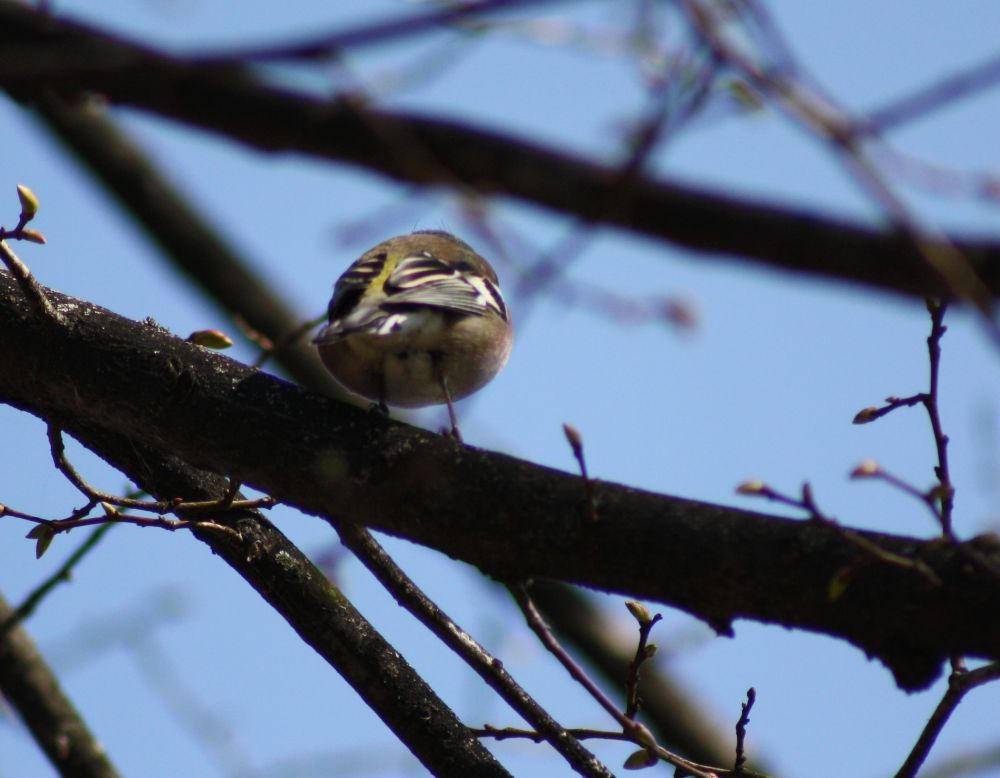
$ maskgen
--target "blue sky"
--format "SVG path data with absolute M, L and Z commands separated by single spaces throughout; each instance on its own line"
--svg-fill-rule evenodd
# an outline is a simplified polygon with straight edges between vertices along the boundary
M 690 253 L 611 229 L 600 229 L 565 273 L 570 283 L 595 284 L 624 296 L 680 298 L 697 310 L 699 327 L 683 333 L 662 324 L 629 325 L 550 299 L 512 300 L 518 341 L 505 373 L 459 409 L 466 442 L 572 471 L 576 468 L 560 426 L 569 421 L 583 433 L 591 475 L 661 492 L 773 512 L 781 510 L 733 494 L 736 483 L 756 476 L 789 493 L 809 479 L 823 508 L 851 525 L 929 538 L 935 527 L 919 504 L 881 484 L 848 482 L 848 470 L 868 456 L 922 487 L 932 481 L 933 445 L 923 413 L 903 410 L 865 428 L 849 423 L 859 408 L 925 389 L 927 316 L 920 302 Z M 27 625 L 124 775 L 223 775 L 241 765 L 271 776 L 289 759 L 321 758 L 345 771 L 308 773 L 301 765 L 285 774 L 420 774 L 399 744 L 345 684 L 236 576 L 187 535 L 119 527 Z M 758 688 L 749 746 L 781 775 L 883 776 L 898 768 L 942 691 L 907 696 L 895 689 L 888 673 L 848 645 L 758 624 L 738 623 L 734 639 L 714 638 L 704 625 L 664 608 L 654 635 L 671 668 L 729 731 L 748 686 Z M 469 230 L 447 194 L 427 191 L 407 201 L 397 185 L 370 174 L 288 154 L 267 156 L 130 111 L 114 112 L 140 144 L 306 319 L 323 311 L 334 279 L 358 254 L 386 236 L 421 228 Z M 15 183 L 28 183 L 43 201 L 38 223 L 50 245 L 18 249 L 43 283 L 134 318 L 152 317 L 181 336 L 201 328 L 234 329 L 224 316 L 197 297 L 105 196 L 18 107 L 0 101 L 0 222 L 16 221 Z M 620 158 L 622 128 L 644 106 L 635 66 L 624 58 L 498 32 L 461 47 L 454 65 L 423 85 L 386 97 L 387 105 L 471 121 L 609 160 Z M 994 53 L 1000 6 L 968 1 L 794 3 L 770 3 L 775 18 L 816 80 L 852 109 L 865 110 Z M 872 221 L 878 215 L 823 147 L 773 111 L 712 120 L 673 139 L 653 160 L 657 174 L 715 189 Z M 233 4 L 196 0 L 89 3 L 62 1 L 57 9 L 176 51 L 274 40 L 411 10 L 415 4 L 290 2 Z M 956 311 L 944 343 L 943 418 L 951 436 L 958 532 L 964 537 L 997 528 L 1000 355 L 971 316 Z M 475 573 L 430 551 L 388 539 L 398 560 L 460 623 L 502 657 L 507 668 L 567 726 L 612 726 L 601 711 L 550 663 L 503 594 Z M 517 719 L 389 599 L 358 565 L 347 560 L 340 570 L 347 594 L 469 723 L 518 724 Z M 991 91 L 894 132 L 889 139 L 901 150 L 955 170 L 996 171 L 1000 95 Z M 0 452 L 0 502 L 42 515 L 58 517 L 81 501 L 51 468 L 43 427 L 34 419 L 0 408 L 6 446 Z M 84 536 L 60 537 L 40 562 L 22 523 L 1 520 L 0 592 L 15 603 L 63 560 Z M 997 206 L 900 188 L 909 205 L 933 226 L 997 234 Z M 524 242 L 529 262 L 573 227 L 563 216 L 504 199 L 490 206 L 497 223 Z M 933 755 L 990 743 L 1000 691 L 987 687 L 969 695 Z M 232 749 L 212 754 L 172 713 L 151 666 L 175 672 L 163 685 L 196 700 L 197 709 L 231 728 Z M 353 55 L 350 68 L 367 85 L 435 51 L 452 36 L 440 35 Z M 19 725 L 0 720 L 0 776 L 49 775 L 49 769 Z M 568 2 L 543 6 L 541 15 L 596 30 L 620 27 L 625 3 Z M 519 777 L 569 774 L 542 745 L 503 743 L 494 751 Z M 271 516 L 307 553 L 322 554 L 335 543 L 325 524 L 280 507 Z M 73 446 L 72 459 L 100 487 L 120 491 L 124 480 Z M 594 748 L 616 770 L 630 750 L 611 744 Z M 619 599 L 601 596 L 627 635 L 631 625 Z M 142 615 L 156 623 L 150 637 L 127 636 Z M 518 270 L 492 256 L 509 290 Z M 418 423 L 439 427 L 444 416 L 437 410 L 417 414 Z M 369 225 L 356 240 L 341 237 L 357 224 Z M 249 361 L 253 352 L 239 344 L 231 355 Z M 395 204 L 395 217 L 372 218 Z M 355 758 L 370 771 L 349 772 Z M 117 641 L 94 643 L 99 631 Z

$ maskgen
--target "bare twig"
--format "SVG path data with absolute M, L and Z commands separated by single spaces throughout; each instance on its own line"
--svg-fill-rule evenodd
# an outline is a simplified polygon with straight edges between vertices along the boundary
M 853 424 L 865 424 L 876 420 L 902 407 L 912 407 L 926 402 L 926 394 L 920 393 L 918 394 L 903 398 L 892 396 L 886 398 L 884 406 L 880 407 L 873 406 L 864 408 L 856 414 L 853 420 Z
M 0 83 L 14 93 L 35 95 L 49 85 L 69 97 L 97 91 L 111 102 L 169 116 L 260 149 L 289 149 L 325 159 L 346 160 L 416 184 L 461 184 L 479 191 L 511 196 L 583 217 L 617 188 L 614 169 L 556 150 L 447 120 L 421 118 L 346 101 L 332 102 L 259 85 L 244 71 L 203 66 L 79 26 L 6 0 L 0 4 L 4 40 L 20 44 L 32 40 L 25 57 L 18 57 L 11 68 L 0 68 Z M 845 278 L 922 297 L 949 297 L 949 288 L 895 231 L 855 226 L 807 212 L 701 192 L 641 176 L 630 188 L 629 208 L 601 213 L 600 220 L 670 241 L 702 253 L 705 258 L 735 255 L 826 277 Z M 977 271 L 995 296 L 1000 288 L 1000 279 L 995 272 L 1000 251 L 995 241 L 947 239 L 975 262 Z M 98 62 L 81 69 L 77 49 L 60 44 L 68 39 L 95 52 L 102 62 L 129 63 L 119 68 L 102 68 Z M 436 164 L 415 163 L 410 144 L 395 143 L 402 135 L 429 149 Z M 204 246 L 193 245 L 187 253 L 205 257 Z M 213 283 L 216 294 L 226 294 L 222 278 Z
M 940 416 L 939 387 L 941 352 L 940 342 L 947 329 L 943 322 L 947 306 L 942 302 L 927 299 L 926 304 L 931 317 L 931 331 L 927 338 L 929 373 L 928 391 L 903 398 L 889 397 L 883 407 L 871 407 L 863 409 L 854 417 L 854 424 L 864 424 L 874 421 L 899 408 L 923 405 L 927 413 L 931 425 L 937 458 L 937 463 L 933 470 L 938 483 L 928 491 L 922 490 L 885 470 L 880 466 L 869 460 L 856 467 L 850 475 L 854 478 L 878 478 L 915 497 L 928 507 L 941 527 L 942 535 L 951 542 L 958 542 L 953 527 L 954 487 L 951 481 L 948 454 L 949 437 L 944 432 Z
M 529 590 L 536 606 L 567 648 L 572 647 L 607 684 L 627 686 L 626 670 L 635 655 L 635 648 L 627 646 L 617 639 L 618 631 L 609 615 L 578 588 L 553 581 L 535 579 Z M 639 687 L 641 697 L 643 721 L 657 734 L 657 739 L 666 747 L 702 764 L 723 764 L 728 761 L 731 750 L 730 739 L 712 722 L 699 704 L 672 680 L 670 668 L 664 665 L 652 666 L 643 665 Z M 708 638 L 699 631 L 699 640 Z
M 51 456 L 56 467 L 88 500 L 89 505 L 65 519 L 50 520 L 15 511 L 4 506 L 3 512 L 47 527 L 51 535 L 70 531 L 79 527 L 109 523 L 126 523 L 146 527 L 155 527 L 170 530 L 189 529 L 196 524 L 222 531 L 235 532 L 215 519 L 228 512 L 272 507 L 278 502 L 269 496 L 248 500 L 236 500 L 241 483 L 232 478 L 226 491 L 219 500 L 186 501 L 178 497 L 168 500 L 153 501 L 115 495 L 96 489 L 83 478 L 67 458 L 61 429 L 51 422 L 47 428 Z M 130 510 L 146 511 L 157 515 L 151 517 L 125 513 Z M 90 511 L 99 505 L 104 511 L 102 516 L 89 516 Z M 207 521 L 187 517 L 205 513 L 213 515 Z M 178 515 L 178 519 L 164 518 L 169 512 Z
M 165 258 L 206 293 L 227 316 L 247 322 L 246 329 L 264 333 L 275 342 L 302 323 L 296 307 L 280 298 L 273 286 L 249 269 L 252 263 L 224 239 L 205 213 L 192 205 L 186 194 L 146 155 L 145 150 L 104 111 L 95 111 L 87 99 L 67 100 L 32 89 L 31 106 L 50 132 L 87 167 L 112 198 L 132 216 Z M 302 343 L 282 350 L 275 358 L 282 369 L 297 381 L 338 396 L 338 385 L 322 366 L 312 347 Z
M 37 314 L 54 323 L 61 325 L 65 323 L 64 317 L 52 304 L 25 264 L 20 259 L 10 248 L 4 240 L 0 240 L 0 258 L 17 282 L 25 296 Z
M 571 447 L 573 454 L 579 465 L 583 485 L 585 514 L 589 521 L 597 521 L 598 517 L 596 508 L 594 482 L 588 475 L 584 453 L 582 437 L 577 429 L 571 425 L 564 423 L 563 428 L 565 436 Z
M 634 656 L 629 665 L 626 680 L 626 717 L 634 720 L 639 711 L 641 701 L 639 695 L 639 688 L 640 670 L 643 664 L 656 653 L 656 644 L 648 644 L 648 638 L 653 627 L 662 618 L 660 614 L 650 615 L 645 606 L 635 602 L 627 602 L 626 605 L 639 624 L 639 638 Z
M 545 739 L 579 774 L 591 776 L 611 776 L 610 771 L 602 764 L 557 722 L 515 682 L 499 661 L 492 656 L 421 591 L 365 529 L 349 522 L 341 522 L 334 526 L 343 542 L 398 602 L 457 654 Z
M 524 584 L 509 584 L 508 588 L 525 617 L 527 623 L 545 647 L 554 655 L 567 671 L 620 726 L 629 739 L 656 757 L 678 768 L 678 772 L 700 778 L 713 778 L 717 773 L 711 768 L 696 764 L 668 751 L 657 744 L 655 738 L 648 728 L 627 716 L 593 681 L 560 644 L 546 624 L 531 599 Z
M 819 510 L 809 484 L 805 483 L 802 490 L 802 498 L 798 499 L 782 494 L 761 481 L 746 481 L 737 488 L 738 493 L 750 496 L 758 496 L 806 511 L 810 520 L 832 529 L 853 545 L 865 552 L 871 559 L 919 573 L 933 586 L 938 587 L 943 586 L 939 576 L 921 560 L 907 557 L 885 550 L 872 540 L 851 529 L 844 527 L 835 519 L 826 515 Z
M 214 532 L 208 524 L 196 523 L 190 528 L 194 537 L 208 545 L 216 555 L 237 571 L 335 671 L 340 674 L 430 773 L 493 776 L 509 775 L 433 690 L 399 653 L 304 554 L 257 511 L 243 511 L 232 520 L 238 532 Z M 131 433 L 121 436 L 95 427 L 84 432 L 71 428 L 73 434 L 155 496 L 180 492 L 218 503 L 228 486 L 224 478 L 208 471 L 194 469 L 183 460 L 148 445 Z
M 1000 678 L 1000 663 L 993 663 L 972 671 L 960 672 L 953 672 L 949 678 L 947 690 L 925 726 L 913 748 L 904 763 L 896 774 L 895 778 L 914 778 L 951 715 L 968 692 L 977 687 Z
M 683 6 L 695 30 L 718 59 L 733 68 L 764 94 L 772 95 L 788 116 L 826 142 L 837 152 L 846 170 L 860 187 L 886 214 L 928 266 L 941 276 L 952 294 L 972 302 L 977 306 L 993 338 L 1000 343 L 1000 330 L 992 320 L 990 294 L 965 257 L 954 245 L 919 222 L 883 178 L 862 147 L 865 134 L 863 122 L 854 119 L 825 96 L 818 95 L 801 81 L 792 77 L 788 69 L 778 72 L 757 64 L 730 42 L 720 30 L 712 5 L 701 0 L 683 0 Z
M 544 736 L 537 731 L 508 727 L 499 728 L 486 724 L 482 729 L 472 729 L 473 733 L 482 738 L 490 738 L 500 741 L 508 739 L 524 739 L 539 743 L 545 740 Z M 627 733 L 584 728 L 569 728 L 565 730 L 574 737 L 580 740 L 589 739 L 599 739 L 631 742 L 631 738 Z
M 865 460 L 851 470 L 850 479 L 873 479 L 882 481 L 917 500 L 929 510 L 939 526 L 943 525 L 940 503 L 941 488 L 939 484 L 925 490 L 920 489 L 902 478 L 890 472 L 873 460 Z
M 184 665 L 179 665 L 173 655 L 163 647 L 153 634 L 139 631 L 126 633 L 124 642 L 143 679 L 160 701 L 177 726 L 186 733 L 200 749 L 219 775 L 252 777 L 263 775 L 262 771 L 257 770 L 245 742 L 241 742 L 240 730 L 220 712 L 214 709 L 201 696 L 202 688 L 194 683 Z
M 264 336 L 259 336 L 256 342 L 261 346 L 261 351 L 254 363 L 254 367 L 261 367 L 278 352 L 298 343 L 308 332 L 326 320 L 326 315 L 306 321 L 273 342 Z
M 978 91 L 995 86 L 1000 79 L 1000 56 L 994 56 L 980 64 L 950 75 L 931 84 L 922 87 L 910 94 L 896 99 L 881 107 L 867 111 L 867 122 L 874 130 L 881 131 L 894 129 L 920 118 L 950 103 L 973 94 Z
M 6 243 L 7 240 L 23 240 L 42 244 L 46 242 L 44 236 L 35 230 L 25 227 L 38 213 L 39 201 L 35 194 L 26 186 L 18 185 L 17 192 L 21 207 L 16 227 L 11 232 L 0 226 L 0 259 L 8 269 L 17 282 L 22 292 L 36 313 L 44 319 L 57 325 L 65 325 L 65 320 L 61 313 L 54 307 L 27 267 Z
M 746 728 L 749 722 L 749 715 L 756 699 L 756 691 L 752 686 L 746 693 L 746 703 L 741 703 L 741 714 L 738 720 L 735 728 L 736 732 L 736 752 L 733 772 L 736 774 L 741 774 L 747 761 L 744 748 L 745 742 Z
M 630 136 L 621 161 L 614 171 L 609 188 L 601 198 L 595 200 L 571 227 L 565 236 L 536 260 L 515 289 L 515 298 L 525 307 L 528 299 L 537 298 L 540 293 L 548 290 L 565 274 L 574 260 L 594 237 L 595 222 L 599 219 L 607 219 L 610 213 L 627 211 L 635 196 L 635 184 L 640 181 L 649 160 L 669 131 L 675 130 L 695 115 L 706 99 L 716 74 L 716 64 L 713 60 L 697 70 L 695 77 L 676 77 L 675 69 L 688 67 L 688 62 L 670 59 L 651 89 L 648 113 Z M 687 85 L 683 91 L 677 84 Z
M 942 534 L 950 540 L 956 541 L 952 524 L 952 516 L 954 501 L 954 488 L 951 482 L 947 450 L 949 439 L 943 430 L 940 418 L 939 405 L 939 382 L 941 349 L 940 342 L 947 329 L 944 325 L 943 321 L 947 306 L 942 302 L 928 300 L 927 306 L 931 316 L 932 327 L 927 339 L 929 362 L 929 388 L 925 404 L 933 432 L 938 461 L 934 471 L 939 483 L 938 496 Z
M 293 44 L 231 51 L 220 55 L 202 56 L 199 60 L 206 63 L 234 64 L 250 61 L 260 62 L 277 61 L 305 61 L 332 58 L 343 50 L 354 49 L 391 40 L 432 31 L 446 25 L 455 24 L 486 13 L 509 10 L 525 5 L 538 5 L 538 0 L 480 0 L 472 2 L 453 4 L 427 12 L 420 12 L 354 28 L 316 35 L 312 40 Z
M 950 585 L 928 594 L 924 581 L 889 571 L 874 592 L 871 580 L 858 582 L 865 593 L 863 613 L 855 606 L 806 611 L 830 576 L 821 574 L 822 559 L 851 557 L 841 536 L 797 522 L 602 483 L 602 522 L 580 522 L 580 478 L 483 451 L 458 457 L 449 443 L 391 423 L 361 423 L 359 412 L 256 372 L 233 361 L 54 292 L 47 292 L 58 305 L 74 305 L 73 332 L 50 332 L 27 310 L 12 278 L 0 273 L 0 352 L 3 356 L 0 390 L 11 403 L 42 416 L 71 420 L 83 410 L 100 409 L 101 425 L 135 436 L 135 432 L 212 470 L 227 473 L 310 513 L 334 515 L 434 547 L 496 574 L 507 568 L 525 575 L 547 575 L 682 607 L 725 631 L 736 616 L 822 631 L 860 645 L 887 665 L 906 689 L 927 684 L 940 669 L 940 662 L 955 654 L 994 657 L 998 625 L 981 618 L 982 604 L 996 600 L 995 584 L 964 575 L 949 545 L 865 532 L 859 534 L 898 554 L 923 560 Z M 167 357 L 182 359 L 194 378 L 182 408 L 170 407 L 176 375 Z M 927 619 L 942 625 L 941 630 L 920 630 L 907 615 L 917 597 Z M 791 543 L 799 548 L 776 575 L 765 561 Z M 722 586 L 713 570 L 727 569 L 747 583 L 735 601 L 729 581 Z M 121 367 L 112 380 L 94 368 L 95 360 L 110 359 Z M 324 489 L 310 477 L 323 462 Z M 435 479 L 413 479 L 412 474 L 435 468 Z M 386 509 L 393 489 L 408 497 Z M 246 380 L 256 391 L 233 393 L 233 387 Z M 469 504 L 479 505 L 475 522 L 469 523 Z M 268 457 L 260 457 L 260 442 L 267 441 Z M 387 444 L 396 458 L 384 461 Z M 277 458 L 285 467 L 267 466 Z

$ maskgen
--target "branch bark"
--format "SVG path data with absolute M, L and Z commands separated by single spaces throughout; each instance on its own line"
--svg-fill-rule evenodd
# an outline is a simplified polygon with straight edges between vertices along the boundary
M 303 553 L 269 521 L 255 511 L 245 511 L 236 516 L 222 516 L 216 520 L 237 533 L 208 524 L 191 532 L 249 583 L 332 668 L 336 670 L 432 775 L 469 775 L 498 778 L 510 775 L 402 656 Z M 77 413 L 63 419 L 66 427 L 77 439 L 159 499 L 182 494 L 197 500 L 218 500 L 226 493 L 227 479 L 199 469 L 146 443 L 138 427 L 128 435 L 96 425 Z
M 9 701 L 59 774 L 68 778 L 115 778 L 119 775 L 101 744 L 96 740 L 83 719 L 63 691 L 58 680 L 22 626 L 0 630 L 0 691 L 4 700 Z M 14 617 L 16 611 L 0 596 L 0 626 Z
M 48 292 L 70 324 L 59 329 L 40 323 L 9 276 L 0 273 L 0 400 L 70 428 L 88 425 L 131 437 L 180 457 L 197 467 L 232 476 L 308 513 L 356 522 L 433 547 L 507 581 L 543 576 L 666 603 L 704 619 L 721 633 L 731 634 L 734 619 L 745 618 L 828 634 L 848 641 L 885 663 L 905 689 L 929 685 L 950 655 L 1000 658 L 1000 622 L 982 617 L 1000 607 L 999 551 L 985 541 L 974 542 L 979 564 L 971 564 L 969 547 L 874 533 L 857 533 L 891 554 L 920 561 L 940 579 L 940 585 L 916 571 L 878 561 L 835 528 L 670 497 L 600 482 L 596 484 L 597 521 L 589 520 L 579 478 L 499 454 L 459 446 L 449 439 L 375 416 L 292 385 L 174 337 L 151 322 L 135 323 L 86 302 Z M 845 591 L 832 598 L 830 583 L 853 571 Z
M 24 102 L 51 89 L 73 99 L 95 90 L 114 104 L 133 107 L 222 135 L 263 151 L 290 151 L 358 166 L 401 181 L 449 186 L 491 195 L 506 195 L 590 221 L 624 228 L 696 251 L 705 259 L 726 255 L 817 276 L 846 280 L 919 297 L 949 297 L 949 288 L 899 233 L 867 228 L 801 210 L 766 205 L 638 176 L 623 187 L 620 170 L 469 124 L 378 110 L 349 99 L 326 101 L 266 86 L 241 67 L 174 57 L 7 0 L 0 0 L 0 44 L 6 53 L 0 72 L 0 86 Z M 1000 241 L 966 238 L 949 236 L 994 298 L 1000 293 Z

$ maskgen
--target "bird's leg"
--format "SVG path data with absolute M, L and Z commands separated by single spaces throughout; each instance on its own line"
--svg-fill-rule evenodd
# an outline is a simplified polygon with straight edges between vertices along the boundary
M 383 372 L 378 379 L 379 388 L 378 395 L 378 401 L 369 405 L 369 412 L 376 412 L 385 418 L 389 418 L 389 410 L 385 400 L 386 389 L 385 386 L 385 377 Z
M 457 442 L 462 443 L 463 441 L 457 422 L 457 418 L 454 407 L 447 384 L 447 378 L 442 371 L 438 371 L 438 380 L 448 409 L 450 424 L 451 425 L 450 434 Z

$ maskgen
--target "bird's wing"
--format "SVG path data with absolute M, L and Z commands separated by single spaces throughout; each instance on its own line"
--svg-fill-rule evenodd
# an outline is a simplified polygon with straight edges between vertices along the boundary
M 496 287 L 487 279 L 463 272 L 462 268 L 449 265 L 431 256 L 419 254 L 401 258 L 385 283 L 386 299 L 383 303 L 388 306 L 403 305 L 424 305 L 444 310 L 474 315 L 485 315 L 491 309 L 505 316 L 505 308 Z

